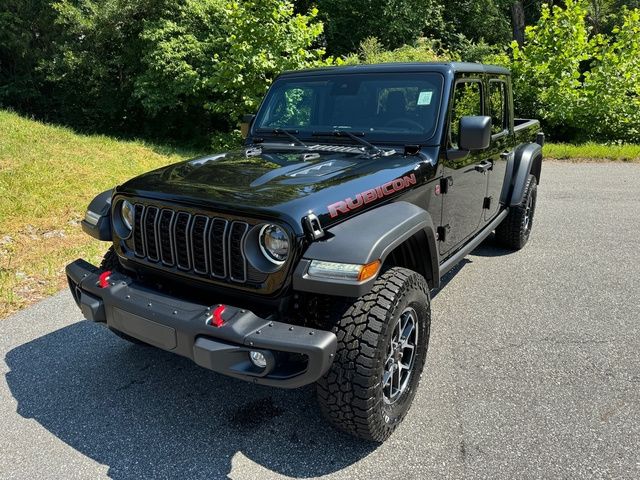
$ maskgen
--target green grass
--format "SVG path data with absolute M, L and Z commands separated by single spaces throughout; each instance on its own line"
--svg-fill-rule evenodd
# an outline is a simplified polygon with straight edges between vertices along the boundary
M 195 152 L 184 152 L 133 141 L 122 141 L 108 137 L 80 135 L 66 128 L 48 125 L 21 117 L 16 114 L 0 110 L 0 318 L 61 288 L 66 280 L 63 273 L 65 264 L 81 255 L 97 262 L 106 248 L 105 244 L 94 240 L 82 233 L 78 222 L 82 219 L 86 208 L 93 196 L 138 174 L 195 155 Z
M 559 143 L 545 143 L 543 151 L 546 159 L 572 160 L 576 161 L 583 160 L 587 160 L 592 161 L 597 160 L 626 161 L 640 161 L 640 145 L 631 144 L 617 145 L 609 145 L 590 142 L 578 145 Z

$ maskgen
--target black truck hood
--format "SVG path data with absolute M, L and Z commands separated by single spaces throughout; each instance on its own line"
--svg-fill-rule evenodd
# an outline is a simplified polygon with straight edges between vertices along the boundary
M 116 192 L 136 196 L 203 207 L 212 210 L 268 218 L 278 217 L 286 221 L 299 232 L 301 219 L 309 213 L 316 213 L 325 227 L 339 220 L 336 216 L 330 216 L 328 206 L 342 200 L 409 174 L 421 176 L 422 182 L 432 169 L 434 152 L 423 152 L 418 156 L 406 156 L 397 153 L 386 157 L 373 157 L 361 153 L 339 152 L 313 152 L 288 149 L 278 150 L 266 149 L 262 151 L 238 151 L 206 156 L 164 167 L 137 177 L 117 188 Z M 377 202 L 372 201 L 370 206 L 388 199 L 380 197 Z

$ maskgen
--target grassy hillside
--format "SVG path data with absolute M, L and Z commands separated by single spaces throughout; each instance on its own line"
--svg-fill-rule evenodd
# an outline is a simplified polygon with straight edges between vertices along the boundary
M 93 240 L 81 232 L 79 222 L 83 217 L 86 207 L 93 196 L 135 175 L 188 157 L 190 152 L 176 152 L 136 142 L 126 142 L 103 136 L 89 136 L 79 135 L 70 130 L 29 120 L 12 113 L 0 110 L 0 318 L 25 305 L 56 291 L 65 285 L 63 270 L 67 262 L 82 255 L 97 262 L 105 250 L 105 244 Z

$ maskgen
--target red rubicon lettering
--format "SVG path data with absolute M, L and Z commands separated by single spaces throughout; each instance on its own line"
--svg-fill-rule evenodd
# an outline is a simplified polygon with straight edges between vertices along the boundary
M 413 172 L 412 174 L 395 179 L 382 185 L 357 194 L 354 199 L 350 197 L 332 204 L 327 207 L 331 218 L 334 218 L 342 214 L 348 213 L 376 200 L 393 194 L 406 188 L 417 184 L 416 176 Z
M 363 205 L 363 195 L 361 194 L 357 194 L 356 197 L 355 201 L 350 198 L 347 198 L 346 201 L 347 207 L 351 210 L 358 208 Z
M 362 196 L 364 200 L 364 204 L 369 203 L 377 199 L 379 197 L 378 196 L 375 189 L 371 189 L 364 192 L 363 192 Z
M 349 209 L 345 201 L 340 201 L 328 206 L 331 218 L 333 218 L 337 216 L 341 213 L 348 213 Z

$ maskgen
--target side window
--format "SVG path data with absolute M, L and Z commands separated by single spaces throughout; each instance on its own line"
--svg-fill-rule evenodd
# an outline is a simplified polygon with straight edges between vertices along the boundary
M 492 121 L 492 134 L 498 134 L 508 129 L 506 109 L 506 84 L 501 81 L 491 81 L 489 84 L 489 93 L 490 113 Z
M 460 119 L 464 116 L 477 116 L 482 115 L 482 86 L 480 82 L 474 81 L 466 81 L 455 84 L 454 101 L 452 111 L 450 127 L 450 139 L 452 148 L 457 148 L 459 141 L 459 127 Z

